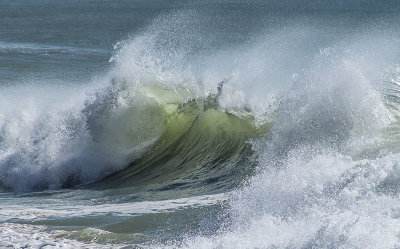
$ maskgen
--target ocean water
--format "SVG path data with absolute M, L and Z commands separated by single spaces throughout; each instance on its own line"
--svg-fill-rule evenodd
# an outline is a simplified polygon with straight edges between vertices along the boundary
M 204 1 L 176 0 L 68 0 L 2 0 L 0 4 L 0 248 L 400 248 L 400 29 L 400 2 L 357 0 L 342 1 L 208 0 Z

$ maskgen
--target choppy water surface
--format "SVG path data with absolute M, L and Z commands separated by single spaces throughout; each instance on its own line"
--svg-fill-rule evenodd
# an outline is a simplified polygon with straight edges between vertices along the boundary
M 0 10 L 0 247 L 30 248 L 313 248 L 400 248 L 400 111 L 400 61 L 399 4 L 395 2 L 359 1 L 202 1 L 40 1 L 1 1 Z

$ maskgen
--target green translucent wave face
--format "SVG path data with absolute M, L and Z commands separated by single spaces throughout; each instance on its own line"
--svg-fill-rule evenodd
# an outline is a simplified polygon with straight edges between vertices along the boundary
M 129 194 L 133 191 L 146 195 L 151 193 L 152 198 L 168 198 L 173 192 L 176 199 L 175 189 L 179 189 L 180 196 L 215 193 L 228 190 L 238 185 L 251 173 L 256 162 L 249 140 L 261 134 L 266 132 L 267 127 L 255 128 L 250 112 L 244 111 L 238 111 L 234 114 L 218 109 L 217 95 L 202 99 L 190 99 L 191 93 L 186 90 L 171 90 L 158 86 L 150 86 L 139 91 L 153 107 L 156 102 L 160 111 L 154 113 L 162 113 L 164 126 L 164 131 L 157 141 L 147 151 L 143 156 L 133 162 L 125 169 L 115 173 L 90 186 L 101 189 L 114 189 L 115 193 L 120 194 L 126 190 Z

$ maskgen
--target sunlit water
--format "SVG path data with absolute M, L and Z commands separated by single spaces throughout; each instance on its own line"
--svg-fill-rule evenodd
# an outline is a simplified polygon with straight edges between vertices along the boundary
M 399 4 L 395 2 L 363 1 L 203 1 L 1 1 L 0 10 L 0 247 L 29 248 L 76 248 L 389 248 L 400 247 L 400 144 L 399 113 L 400 93 Z

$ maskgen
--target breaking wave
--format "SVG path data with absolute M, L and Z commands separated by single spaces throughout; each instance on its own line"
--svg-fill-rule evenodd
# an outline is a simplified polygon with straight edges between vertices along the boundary
M 346 29 L 327 28 L 325 23 L 312 25 L 305 21 L 276 27 L 264 33 L 237 38 L 229 37 L 221 44 L 221 35 L 207 36 L 208 19 L 201 15 L 187 10 L 157 18 L 149 27 L 117 44 L 109 72 L 82 86 L 1 86 L 0 98 L 0 184 L 5 191 L 25 191 L 66 188 L 80 188 L 101 190 L 118 189 L 146 193 L 141 199 L 166 191 L 180 191 L 175 197 L 232 192 L 215 235 L 199 236 L 188 235 L 181 241 L 169 242 L 171 247 L 282 248 L 369 248 L 399 247 L 399 163 L 400 159 L 399 126 L 399 60 L 400 56 L 398 32 L 382 24 L 361 30 L 358 26 Z

